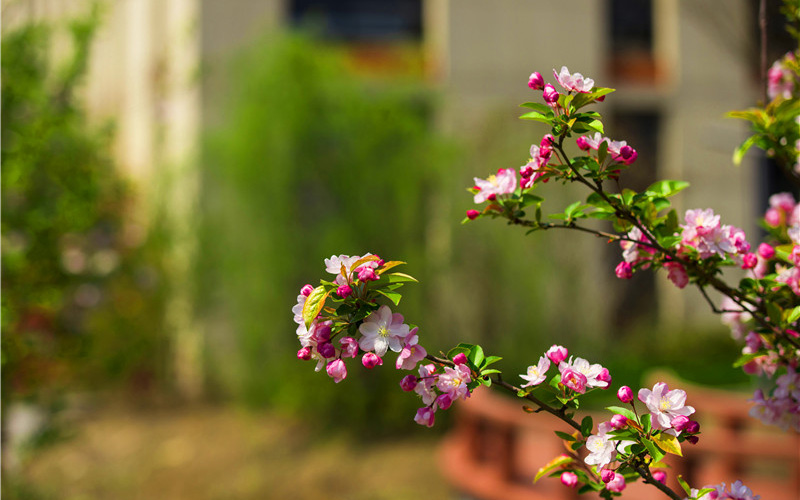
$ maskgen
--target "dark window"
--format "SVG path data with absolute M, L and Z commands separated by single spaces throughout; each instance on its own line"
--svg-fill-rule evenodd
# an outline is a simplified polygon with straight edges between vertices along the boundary
M 652 84 L 657 78 L 657 67 L 653 51 L 653 17 L 651 0 L 609 0 L 609 7 L 610 69 L 610 73 L 615 80 L 630 83 Z
M 412 40 L 420 39 L 422 34 L 422 17 L 421 0 L 292 0 L 290 4 L 290 19 L 293 24 L 302 26 L 309 25 L 322 31 L 326 37 L 336 40 L 356 42 L 379 41 Z

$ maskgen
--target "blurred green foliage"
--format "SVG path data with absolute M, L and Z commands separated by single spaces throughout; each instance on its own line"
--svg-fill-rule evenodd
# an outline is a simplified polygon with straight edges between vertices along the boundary
M 5 33 L 2 42 L 2 363 L 3 402 L 24 399 L 52 408 L 66 391 L 113 386 L 136 390 L 150 389 L 162 374 L 164 345 L 163 312 L 164 284 L 159 266 L 159 242 L 130 216 L 136 198 L 117 171 L 110 157 L 111 128 L 91 126 L 79 97 L 79 88 L 85 74 L 92 39 L 98 22 L 96 16 L 69 23 L 71 46 L 66 57 L 55 59 L 51 53 L 51 34 L 59 28 L 28 24 Z
M 310 411 L 326 424 L 337 419 L 377 427 L 387 422 L 411 422 L 417 402 L 396 387 L 402 375 L 391 366 L 365 375 L 357 360 L 352 366 L 346 382 L 335 388 L 325 373 L 315 373 L 313 364 L 298 361 L 293 354 L 299 348 L 291 311 L 301 287 L 325 277 L 323 259 L 333 255 L 375 253 L 388 259 L 410 262 L 405 271 L 423 279 L 434 270 L 425 268 L 425 250 L 436 191 L 441 189 L 453 149 L 433 126 L 435 97 L 414 82 L 392 83 L 355 76 L 342 52 L 301 35 L 288 35 L 260 41 L 239 60 L 231 75 L 230 100 L 225 102 L 226 119 L 207 139 L 204 178 L 205 227 L 199 270 L 203 295 L 199 306 L 212 326 L 215 316 L 225 318 L 209 334 L 211 365 L 218 381 L 251 405 L 273 404 L 292 411 Z M 426 288 L 409 285 L 400 308 L 410 322 L 421 321 Z M 426 342 L 436 337 L 422 326 Z

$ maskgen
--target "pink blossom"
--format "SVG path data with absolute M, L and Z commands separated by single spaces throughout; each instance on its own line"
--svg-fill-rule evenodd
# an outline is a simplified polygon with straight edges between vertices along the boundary
M 335 348 L 330 342 L 325 342 L 317 345 L 317 350 L 321 356 L 327 359 L 333 358 L 336 354 L 335 353 Z
M 778 377 L 776 384 L 777 386 L 772 394 L 777 398 L 792 398 L 799 402 L 800 402 L 800 373 L 794 372 L 788 372 Z
M 729 491 L 727 491 L 727 499 L 734 500 L 759 500 L 761 495 L 754 495 L 750 488 L 746 486 L 739 480 L 738 480 L 732 484 Z
M 348 357 L 355 358 L 358 353 L 358 342 L 352 337 L 346 336 L 348 337 L 343 337 L 339 340 L 342 351 L 342 357 Z
M 600 472 L 600 476 L 603 483 L 608 483 L 613 480 L 615 475 L 615 471 L 608 469 L 602 469 Z
M 528 85 L 531 89 L 536 90 L 542 90 L 544 87 L 544 81 L 542 75 L 537 72 L 533 72 L 529 78 Z
M 586 377 L 582 374 L 569 368 L 561 371 L 561 383 L 570 389 L 582 394 L 586 392 Z
M 779 209 L 771 208 L 766 211 L 765 216 L 765 221 L 768 226 L 773 227 L 779 227 L 784 221 L 785 217 Z
M 684 430 L 688 425 L 691 420 L 687 416 L 683 415 L 678 415 L 672 419 L 671 424 L 672 428 L 679 432 Z
M 633 269 L 631 263 L 626 261 L 622 261 L 616 266 L 615 273 L 618 278 L 623 279 L 631 279 L 633 275 Z
M 546 173 L 545 169 L 552 154 L 552 149 L 548 147 L 541 147 L 534 144 L 530 149 L 530 153 L 531 157 L 526 165 L 520 167 L 520 173 L 523 179 L 530 178 L 535 182 Z
M 310 284 L 305 284 L 301 289 L 301 295 L 308 297 L 314 289 L 314 287 Z
M 401 352 L 403 340 L 409 333 L 409 326 L 403 323 L 403 316 L 397 313 L 393 314 L 387 305 L 383 305 L 377 310 L 370 314 L 367 318 L 359 327 L 359 332 L 363 335 L 359 342 L 359 347 L 365 351 L 374 351 L 377 355 L 382 357 L 390 349 L 395 352 Z
M 633 399 L 633 394 L 631 388 L 628 386 L 622 386 L 618 391 L 617 395 L 619 400 L 623 403 L 630 403 Z
M 345 379 L 347 375 L 347 371 L 345 363 L 340 359 L 336 359 L 329 362 L 326 367 L 326 370 L 329 376 L 333 378 L 335 383 L 338 383 Z
M 366 352 L 362 357 L 362 363 L 365 368 L 371 369 L 375 367 L 383 364 L 383 360 L 378 356 L 374 353 L 370 352 Z
M 467 363 L 468 361 L 467 356 L 462 352 L 460 352 L 453 357 L 453 360 L 454 364 L 458 365 L 462 365 Z
M 480 212 L 476 210 L 472 209 L 469 210 L 468 209 L 466 213 L 467 217 L 471 220 L 475 220 L 479 215 L 480 217 Z
M 454 368 L 444 367 L 444 373 L 440 374 L 436 383 L 436 387 L 442 392 L 450 395 L 452 399 L 463 399 L 469 396 L 469 392 L 467 385 L 471 380 L 470 368 L 463 364 L 458 364 Z
M 684 288 L 689 283 L 689 278 L 687 273 L 683 266 L 680 263 L 673 261 L 664 263 L 664 268 L 668 270 L 668 279 L 680 289 Z
M 417 384 L 417 377 L 413 375 L 407 375 L 401 379 L 400 384 L 403 391 L 408 392 L 412 391 L 416 388 Z
M 553 106 L 557 103 L 559 98 L 559 94 L 553 85 L 547 83 L 543 88 L 543 99 L 548 105 Z
M 590 93 L 594 85 L 594 80 L 589 78 L 585 78 L 582 74 L 578 73 L 570 74 L 566 66 L 562 66 L 561 70 L 558 74 L 554 69 L 554 75 L 561 86 L 566 90 L 571 92 Z
M 611 426 L 615 429 L 619 429 L 623 428 L 627 425 L 628 419 L 624 415 L 616 414 L 612 416 L 610 422 Z
M 570 358 L 569 362 L 562 361 L 559 365 L 559 370 L 562 375 L 562 383 L 569 386 L 564 380 L 566 372 L 571 370 L 580 374 L 583 376 L 582 385 L 591 388 L 598 387 L 603 388 L 607 388 L 609 384 L 610 378 L 609 372 L 599 364 L 591 364 L 586 360 L 579 357 Z M 583 392 L 581 389 L 577 392 Z
M 311 358 L 311 349 L 308 347 L 302 347 L 297 353 L 297 358 L 301 360 L 310 360 Z
M 414 389 L 417 394 L 420 395 L 424 404 L 428 405 L 432 404 L 437 396 L 435 389 L 436 377 L 435 373 L 436 369 L 435 365 L 431 364 L 421 365 L 418 370 L 419 374 L 418 382 Z
M 623 475 L 619 474 L 620 473 L 615 472 L 614 477 L 611 481 L 606 484 L 606 488 L 610 491 L 615 492 L 622 492 L 626 487 L 626 483 Z
M 449 394 L 441 394 L 435 399 L 435 404 L 439 409 L 446 410 L 452 405 L 453 399 Z
M 653 478 L 657 481 L 663 484 L 666 484 L 666 479 L 667 475 L 665 471 L 661 470 L 657 470 L 652 473 Z
M 426 426 L 430 428 L 434 425 L 435 416 L 435 412 L 432 408 L 428 407 L 424 407 L 417 410 L 416 414 L 414 419 L 416 423 Z
M 580 150 L 587 151 L 592 148 L 591 147 L 585 137 L 581 136 L 580 136 L 576 139 L 576 143 Z
M 417 344 L 408 344 L 404 346 L 397 359 L 396 364 L 396 369 L 414 370 L 416 367 L 418 362 L 425 358 L 427 354 L 426 350 L 421 346 Z
M 757 254 L 753 253 L 746 253 L 742 258 L 741 268 L 746 270 L 747 269 L 753 269 L 757 266 L 759 258 Z
M 775 254 L 775 249 L 770 245 L 766 243 L 761 243 L 758 248 L 758 255 L 763 258 L 768 260 L 773 258 Z
M 791 98 L 795 83 L 792 71 L 784 65 L 784 61 L 788 59 L 794 59 L 793 53 L 789 52 L 781 59 L 775 61 L 768 71 L 767 76 L 768 81 L 767 92 L 769 99 L 774 99 L 778 97 L 785 99 Z
M 375 281 L 379 279 L 379 276 L 375 272 L 373 268 L 366 266 L 360 266 L 358 270 L 358 277 L 359 281 L 364 282 L 371 281 Z
M 646 405 L 652 416 L 652 425 L 654 429 L 658 430 L 671 428 L 671 422 L 673 418 L 679 415 L 683 415 L 687 416 L 695 412 L 693 407 L 685 405 L 686 395 L 685 391 L 678 389 L 670 390 L 665 382 L 660 382 L 655 384 L 652 391 L 645 388 L 640 389 L 638 395 L 638 399 Z
M 342 298 L 346 298 L 352 294 L 352 289 L 349 285 L 345 284 L 338 286 L 336 293 L 337 295 Z
M 528 366 L 526 375 L 520 375 L 521 378 L 528 382 L 520 387 L 524 388 L 535 386 L 541 384 L 546 378 L 546 373 L 550 366 L 550 360 L 545 356 L 541 356 L 537 365 Z
M 565 347 L 558 345 L 554 345 L 550 347 L 546 353 L 547 357 L 555 364 L 559 364 L 566 359 L 568 355 L 568 351 Z
M 566 471 L 561 474 L 560 479 L 561 483 L 566 486 L 574 488 L 577 485 L 578 479 L 577 475 L 568 471 Z
M 516 189 L 517 185 L 516 172 L 512 167 L 508 169 L 499 169 L 497 175 L 492 175 L 486 179 L 475 178 L 476 187 L 480 190 L 474 197 L 474 203 L 482 203 L 490 199 L 493 194 L 495 196 L 513 193 Z

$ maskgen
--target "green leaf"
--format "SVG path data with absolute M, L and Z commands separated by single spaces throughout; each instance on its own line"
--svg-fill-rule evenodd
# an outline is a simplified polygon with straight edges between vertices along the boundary
M 781 310 L 778 305 L 771 301 L 766 301 L 765 304 L 769 318 L 773 323 L 777 323 L 781 320 L 783 316 Z
M 797 306 L 790 311 L 786 311 L 790 314 L 787 315 L 786 321 L 791 324 L 792 323 L 796 322 L 800 317 L 800 306 Z
M 497 356 L 487 356 L 485 359 L 483 367 L 488 366 L 504 358 Z
M 659 449 L 653 442 L 647 439 L 643 439 L 642 443 L 650 454 L 654 461 L 661 461 L 666 454 Z
M 645 433 L 651 432 L 650 431 L 652 427 L 651 422 L 651 416 L 650 414 L 646 414 L 641 417 L 641 424 Z
M 396 292 L 388 291 L 379 289 L 375 291 L 385 296 L 397 306 L 399 303 L 402 297 L 402 295 Z
M 549 473 L 554 470 L 560 468 L 565 465 L 572 463 L 574 460 L 573 458 L 565 455 L 559 455 L 543 466 L 539 470 L 535 476 L 533 482 L 535 483 L 541 478 Z
M 590 416 L 586 416 L 582 419 L 581 426 L 581 433 L 585 436 L 591 435 L 593 428 L 593 421 Z
M 682 452 L 680 443 L 676 437 L 672 435 L 665 432 L 661 432 L 661 433 L 653 437 L 654 442 L 663 450 L 668 453 L 680 456 L 682 456 Z
M 519 205 L 521 209 L 522 208 L 535 204 L 539 204 L 543 202 L 545 198 L 528 193 L 524 193 L 521 197 Z
M 745 140 L 742 144 L 735 149 L 732 160 L 735 165 L 740 165 L 745 155 L 750 148 L 755 144 L 759 137 L 758 135 L 754 135 Z
M 674 180 L 662 180 L 654 183 L 649 186 L 646 191 L 648 191 L 664 197 L 669 197 L 681 191 L 689 186 L 689 182 Z
M 553 114 L 552 109 L 547 105 L 543 103 L 533 102 L 527 102 L 520 105 L 520 107 L 525 107 L 533 110 L 545 116 L 552 116 Z
M 484 376 L 497 373 L 502 373 L 500 370 L 496 369 L 484 369 L 486 370 L 482 370 L 480 373 L 481 376 Z
M 623 407 L 615 406 L 610 406 L 605 408 L 614 413 L 620 414 L 633 421 L 636 422 L 638 421 L 635 414 L 630 410 Z
M 608 141 L 604 139 L 599 146 L 598 151 L 598 160 L 601 165 L 605 162 L 607 155 L 608 145 Z
M 305 324 L 306 328 L 310 328 L 311 324 L 323 309 L 326 299 L 331 292 L 330 290 L 326 290 L 324 286 L 319 286 L 312 291 L 307 298 L 302 311 L 302 317 Z
M 680 485 L 684 490 L 688 498 L 691 496 L 691 489 L 690 487 L 682 477 L 683 476 L 679 475 L 678 474 L 677 479 Z
M 418 280 L 411 276 L 405 273 L 395 272 L 396 273 L 391 273 L 387 275 L 390 283 L 403 282 L 418 282 Z
M 733 367 L 738 368 L 743 366 L 748 363 L 754 359 L 767 354 L 763 351 L 759 351 L 759 352 L 743 354 L 733 363 Z
M 532 120 L 541 122 L 549 124 L 551 123 L 552 119 L 545 116 L 535 111 L 531 111 L 533 112 L 526 113 L 520 116 L 520 119 Z
M 480 368 L 484 359 L 484 353 L 482 347 L 476 344 L 470 351 L 467 355 L 468 360 L 472 363 L 475 367 Z
M 570 442 L 572 442 L 577 441 L 575 437 L 567 433 L 560 431 L 554 431 L 557 436 L 563 440 Z

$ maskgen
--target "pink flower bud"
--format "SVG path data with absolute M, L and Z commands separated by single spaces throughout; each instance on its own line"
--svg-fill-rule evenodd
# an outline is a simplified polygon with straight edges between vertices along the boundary
M 352 292 L 352 290 L 350 286 L 346 284 L 338 287 L 336 292 L 339 297 L 344 298 L 348 297 Z
M 672 419 L 671 424 L 673 428 L 677 431 L 682 431 L 686 428 L 690 421 L 689 417 L 682 415 L 677 415 Z
M 498 198 L 497 197 L 495 193 L 492 193 L 486 198 L 490 201 L 494 201 Z
M 382 360 L 377 354 L 370 352 L 366 352 L 362 357 L 362 363 L 365 368 L 371 369 L 375 367 L 383 364 Z
M 452 397 L 448 394 L 441 394 L 436 398 L 435 402 L 438 407 L 443 410 L 447 410 L 451 406 L 452 402 Z
M 610 385 L 612 379 L 609 372 L 607 368 L 603 367 L 597 375 L 596 380 L 604 382 L 608 383 L 607 384 L 605 388 L 607 389 Z
M 699 432 L 700 428 L 698 421 L 690 420 L 685 429 L 687 434 L 696 434 Z
M 559 94 L 553 85 L 547 83 L 543 88 L 543 98 L 546 103 L 552 106 L 557 102 L 559 98 Z
M 468 360 L 465 354 L 463 353 L 459 353 L 453 358 L 453 362 L 457 365 L 461 365 L 466 364 Z
M 361 282 L 374 281 L 378 280 L 379 278 L 371 267 L 365 266 L 361 266 L 358 271 L 358 278 Z
M 623 163 L 626 165 L 630 165 L 636 161 L 638 157 L 638 152 L 634 150 L 633 150 L 629 157 L 626 160 L 625 158 Z
M 620 474 L 615 472 L 614 477 L 611 481 L 606 484 L 606 488 L 610 491 L 615 492 L 622 492 L 626 487 L 624 476 Z
M 783 221 L 783 216 L 782 212 L 775 208 L 769 208 L 765 214 L 765 221 L 768 226 L 773 227 L 777 227 L 781 225 Z
M 614 471 L 607 469 L 602 469 L 600 474 L 602 482 L 604 483 L 608 483 L 610 482 L 614 479 L 615 473 Z
M 560 480 L 563 485 L 574 488 L 577 484 L 578 478 L 576 474 L 567 471 L 562 473 L 560 477 Z
M 623 403 L 629 403 L 633 401 L 633 394 L 632 389 L 628 386 L 622 386 L 618 391 L 617 395 L 619 400 Z
M 758 257 L 755 253 L 747 253 L 743 256 L 741 268 L 744 269 L 751 269 L 755 268 L 758 263 Z
M 308 347 L 302 347 L 297 353 L 297 358 L 301 360 L 307 360 L 311 359 L 311 349 Z
M 430 428 L 434 425 L 435 413 L 433 409 L 429 407 L 424 407 L 419 409 L 418 408 L 416 415 L 414 419 L 416 423 L 426 426 Z
M 623 160 L 628 160 L 635 154 L 635 150 L 630 146 L 626 145 L 621 148 L 620 147 L 619 153 Z
M 480 212 L 476 210 L 472 209 L 468 210 L 467 210 L 466 214 L 469 219 L 471 220 L 475 220 L 480 214 Z
M 619 429 L 623 428 L 627 425 L 628 419 L 624 415 L 616 414 L 610 419 L 611 426 L 615 429 Z
M 800 333 L 799 333 L 794 330 L 790 329 L 786 329 L 785 332 L 788 335 L 792 337 L 796 338 L 800 337 Z
M 591 147 L 588 142 L 584 136 L 580 136 L 576 139 L 576 143 L 580 150 L 587 151 L 592 148 Z
M 692 435 L 686 437 L 686 441 L 687 441 L 691 444 L 696 444 L 699 440 L 700 439 L 696 436 Z
M 540 153 L 542 149 L 550 151 L 555 144 L 555 139 L 552 134 L 546 134 L 542 139 L 540 143 Z M 547 157 L 551 154 L 548 152 Z
M 666 484 L 666 479 L 667 475 L 665 471 L 661 470 L 657 470 L 652 473 L 653 480 L 654 479 L 662 484 Z
M 544 87 L 544 81 L 542 76 L 539 72 L 535 72 L 530 75 L 528 85 L 531 89 L 536 90 L 542 90 Z
M 346 364 L 340 359 L 335 359 L 327 364 L 326 371 L 329 376 L 333 378 L 335 383 L 338 383 L 345 379 L 347 375 Z
M 770 245 L 766 243 L 761 243 L 758 248 L 758 255 L 765 259 L 769 260 L 774 257 L 775 253 L 775 249 Z
M 403 391 L 408 392 L 412 391 L 416 388 L 418 381 L 417 377 L 413 375 L 407 375 L 400 380 L 400 385 Z
M 547 357 L 551 360 L 551 362 L 557 365 L 562 361 L 566 359 L 568 355 L 568 351 L 565 347 L 558 345 L 553 345 L 546 353 Z
M 628 279 L 632 278 L 633 272 L 631 263 L 626 261 L 622 261 L 616 266 L 615 271 L 616 276 L 621 279 Z
M 313 338 L 319 343 L 324 343 L 330 340 L 331 333 L 331 329 L 330 325 L 326 324 L 318 324 L 314 329 Z
M 596 98 L 597 103 L 598 102 L 603 102 L 605 100 L 606 96 L 607 95 L 603 95 Z
M 330 342 L 325 342 L 317 346 L 317 350 L 321 356 L 327 359 L 331 358 L 335 356 L 335 348 Z
M 308 297 L 314 289 L 313 285 L 307 284 L 301 288 L 301 295 Z

